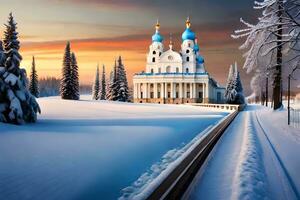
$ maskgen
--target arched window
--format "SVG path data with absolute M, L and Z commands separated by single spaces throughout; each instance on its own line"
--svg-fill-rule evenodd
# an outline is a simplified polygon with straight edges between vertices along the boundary
M 156 51 L 153 51 L 154 56 L 156 53 Z
M 189 73 L 189 69 L 187 67 L 186 69 L 186 73 Z
M 177 67 L 176 69 L 176 73 L 179 73 L 179 68 Z
M 190 52 L 188 48 L 186 51 L 187 54 Z
M 161 52 L 159 52 L 159 56 L 161 56 Z
M 153 57 L 152 60 L 152 62 L 155 62 L 155 57 Z
M 192 44 L 188 43 L 188 47 L 192 46 L 190 45 Z
M 152 75 L 154 72 L 154 70 L 152 68 L 151 71 Z
M 186 57 L 186 61 L 189 62 L 190 58 L 189 60 L 189 57 Z
M 161 73 L 161 68 L 158 68 L 158 73 Z
M 171 67 L 169 66 L 166 67 L 166 72 L 169 73 L 171 72 Z

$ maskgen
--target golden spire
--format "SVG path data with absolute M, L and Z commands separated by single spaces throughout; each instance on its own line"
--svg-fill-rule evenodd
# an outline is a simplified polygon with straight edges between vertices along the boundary
M 169 47 L 172 51 L 173 46 L 172 35 L 172 33 L 170 33 L 170 39 L 169 43 Z
M 160 26 L 159 21 L 158 18 L 155 26 L 157 32 L 158 30 L 159 32 Z
M 189 15 L 186 20 L 186 28 L 190 28 L 191 24 Z

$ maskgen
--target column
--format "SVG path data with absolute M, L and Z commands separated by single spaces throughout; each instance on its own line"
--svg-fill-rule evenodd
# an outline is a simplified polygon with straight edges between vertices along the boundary
M 190 98 L 193 98 L 193 83 L 190 83 Z
M 138 97 L 140 100 L 141 96 L 141 85 L 142 84 L 138 83 Z
M 171 82 L 171 89 L 170 87 L 171 91 L 171 98 L 174 98 L 174 84 L 175 83 Z
M 164 83 L 161 83 L 161 97 L 163 100 L 164 96 Z
M 137 95 L 137 89 L 136 85 L 138 84 L 134 83 L 134 91 L 133 98 L 136 99 L 137 97 L 136 93 Z
M 154 94 L 154 98 L 156 99 L 158 95 L 156 94 L 158 94 L 157 83 L 154 83 L 154 92 L 153 90 Z
M 209 99 L 209 84 L 207 82 L 206 87 L 206 98 Z
M 183 98 L 183 83 L 179 83 L 179 98 Z
M 187 83 L 184 83 L 184 93 L 183 97 L 186 98 L 187 98 Z
M 202 98 L 204 102 L 205 94 L 205 87 L 203 82 L 202 85 Z
M 197 87 L 196 83 L 193 83 L 193 98 L 197 98 L 196 91 L 196 85 Z
M 143 83 L 143 97 L 144 99 L 147 98 L 147 83 Z
M 164 92 L 165 96 L 163 97 L 167 98 L 168 96 L 167 86 L 168 84 L 169 83 L 165 82 L 164 87 Z

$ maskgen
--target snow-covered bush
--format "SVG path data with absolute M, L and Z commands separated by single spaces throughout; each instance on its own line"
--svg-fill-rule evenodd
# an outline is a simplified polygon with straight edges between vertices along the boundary
M 20 63 L 22 58 L 18 51 L 20 47 L 18 38 L 18 34 L 16 31 L 16 24 L 13 17 L 11 13 L 10 13 L 8 21 L 4 34 L 3 44 L 3 48 L 0 49 L 0 114 L 0 121 L 10 123 L 21 124 L 25 122 L 35 122 L 37 118 L 37 113 L 40 112 L 40 108 L 34 96 L 28 91 L 27 86 L 28 82 L 25 69 L 20 69 Z

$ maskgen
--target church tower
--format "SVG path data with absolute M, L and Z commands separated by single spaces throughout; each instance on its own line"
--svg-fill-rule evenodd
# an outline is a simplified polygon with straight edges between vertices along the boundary
M 152 37 L 152 43 L 149 47 L 149 52 L 147 57 L 147 61 L 146 72 L 149 73 L 160 73 L 158 67 L 157 68 L 157 63 L 159 63 L 160 56 L 163 52 L 164 48 L 163 43 L 163 37 L 160 33 L 160 25 L 158 20 L 154 28 L 156 29 L 155 33 Z
M 195 34 L 191 29 L 191 24 L 189 16 L 186 21 L 186 28 L 184 32 L 182 34 L 182 40 L 181 51 L 183 63 L 183 72 L 188 73 L 195 73 L 196 71 L 196 55 L 194 50 L 195 44 L 195 38 L 196 38 Z

